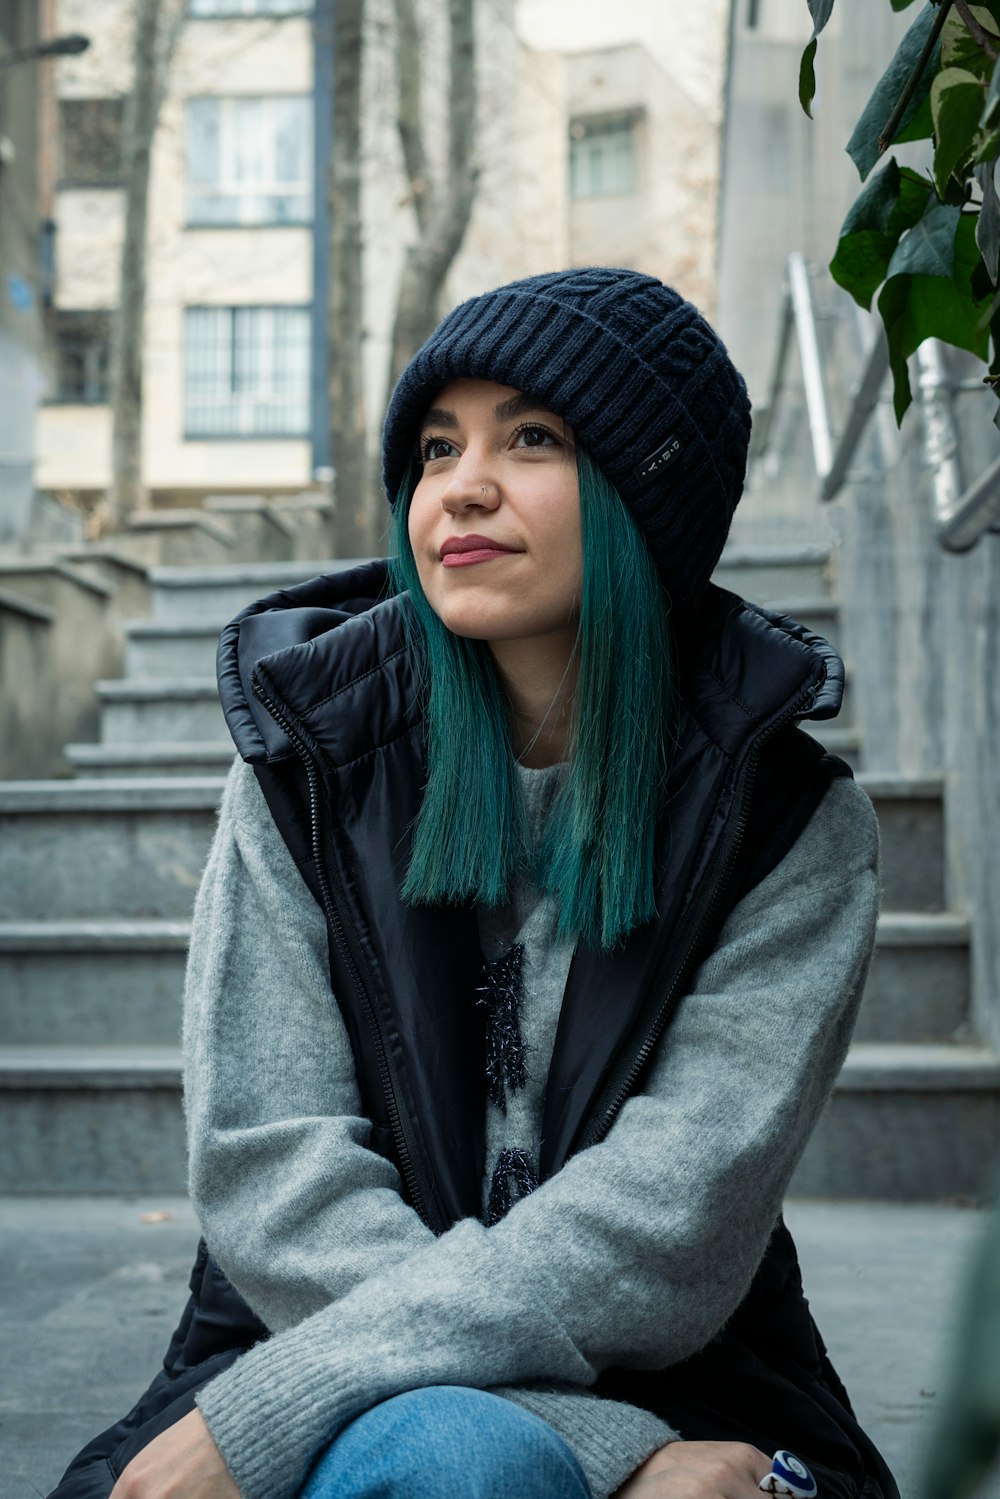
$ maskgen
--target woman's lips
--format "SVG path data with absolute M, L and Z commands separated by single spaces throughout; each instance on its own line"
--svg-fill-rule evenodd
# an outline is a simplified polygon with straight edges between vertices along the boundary
M 441 549 L 441 562 L 444 567 L 453 567 L 471 565 L 514 554 L 516 549 L 505 546 L 486 537 L 474 534 L 461 537 L 452 537 L 447 539 Z
M 470 565 L 516 554 L 509 549 L 495 547 L 481 547 L 470 550 L 445 553 L 441 559 L 443 567 L 457 567 Z

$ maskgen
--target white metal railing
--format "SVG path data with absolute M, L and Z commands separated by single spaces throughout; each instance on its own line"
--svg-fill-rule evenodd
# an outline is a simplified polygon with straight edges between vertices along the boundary
M 873 335 L 858 374 L 850 389 L 848 414 L 841 435 L 836 441 L 832 430 L 810 273 L 802 254 L 790 255 L 780 317 L 776 355 L 766 404 L 754 424 L 752 456 L 762 458 L 769 445 L 775 416 L 786 381 L 786 369 L 794 333 L 798 351 L 820 501 L 832 500 L 850 478 L 850 466 L 879 398 L 889 366 L 888 347 L 881 323 L 873 319 Z M 1000 456 L 970 485 L 963 488 L 959 458 L 959 440 L 953 403 L 956 386 L 947 371 L 939 341 L 928 340 L 918 348 L 919 396 L 923 415 L 925 460 L 931 473 L 936 537 L 943 548 L 956 553 L 971 549 L 987 529 L 1000 530 Z M 959 382 L 959 388 L 981 388 L 978 382 Z

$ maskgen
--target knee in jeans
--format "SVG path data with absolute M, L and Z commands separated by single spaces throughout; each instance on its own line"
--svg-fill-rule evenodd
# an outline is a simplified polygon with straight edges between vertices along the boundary
M 434 1386 L 400 1395 L 369 1411 L 344 1432 L 335 1447 L 345 1457 L 360 1445 L 378 1454 L 378 1499 L 423 1499 L 427 1496 L 460 1495 L 473 1499 L 548 1499 L 554 1494 L 582 1499 L 587 1490 L 572 1455 L 555 1433 L 540 1420 L 502 1398 L 480 1390 Z

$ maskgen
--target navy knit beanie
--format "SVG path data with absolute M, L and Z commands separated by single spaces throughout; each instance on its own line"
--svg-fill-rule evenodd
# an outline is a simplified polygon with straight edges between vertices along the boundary
M 393 503 L 417 444 L 421 422 L 436 393 L 451 380 L 472 377 L 516 387 L 565 420 L 626 502 L 643 532 L 675 607 L 688 608 L 696 602 L 719 559 L 744 482 L 751 423 L 747 389 L 716 334 L 693 305 L 656 279 L 629 269 L 589 268 L 541 275 L 517 281 L 464 302 L 449 313 L 402 373 L 390 402 L 383 435 L 383 474 L 389 500 Z

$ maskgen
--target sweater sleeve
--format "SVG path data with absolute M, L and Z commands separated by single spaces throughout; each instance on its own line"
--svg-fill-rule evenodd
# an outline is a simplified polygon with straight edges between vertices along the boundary
M 791 1175 L 846 1051 L 874 939 L 878 895 L 876 826 L 870 803 L 854 782 L 836 780 L 792 851 L 732 913 L 656 1054 L 642 1093 L 627 1101 L 606 1140 L 577 1155 L 491 1229 L 469 1218 L 431 1242 L 392 1213 L 382 1220 L 387 1233 L 402 1231 L 364 1278 L 331 1286 L 331 1302 L 250 1352 L 201 1391 L 199 1405 L 245 1499 L 288 1499 L 299 1489 L 314 1453 L 360 1411 L 407 1388 L 440 1383 L 492 1386 L 544 1382 L 583 1389 L 609 1364 L 656 1368 L 681 1360 L 705 1344 L 735 1311 L 759 1263 Z M 270 1028 L 256 1038 L 258 1055 L 280 1061 L 282 1027 L 299 1036 L 304 1019 L 296 1011 L 279 1017 L 276 1004 Z M 317 1100 L 302 1096 L 293 1128 L 311 1115 Z M 293 1192 L 280 1209 L 291 1216 L 307 1210 Z

